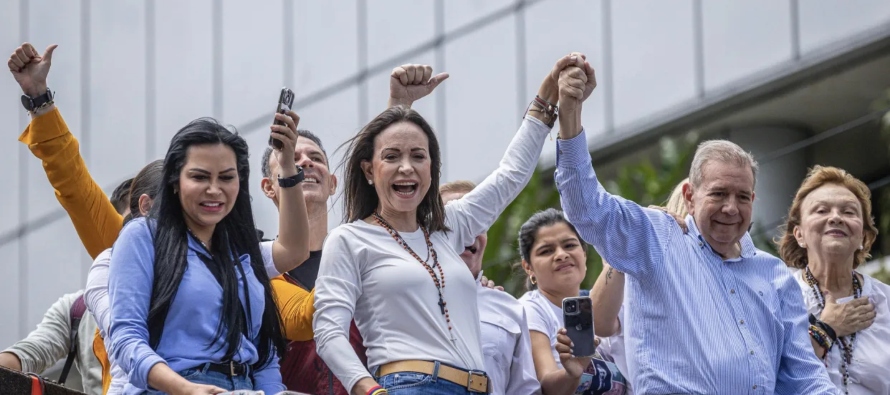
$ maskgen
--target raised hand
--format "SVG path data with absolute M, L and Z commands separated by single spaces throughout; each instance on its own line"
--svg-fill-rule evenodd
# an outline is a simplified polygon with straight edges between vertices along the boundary
M 441 73 L 432 77 L 433 70 L 429 65 L 410 64 L 406 64 L 393 69 L 390 80 L 390 95 L 388 107 L 400 105 L 411 107 L 414 101 L 418 100 L 430 94 L 438 85 L 449 77 L 449 73 Z
M 273 152 L 279 164 L 279 175 L 283 178 L 290 177 L 296 174 L 295 153 L 295 147 L 298 136 L 297 129 L 300 118 L 294 111 L 287 111 L 287 114 L 275 113 L 275 120 L 285 123 L 282 125 L 275 124 L 271 125 L 271 138 L 275 139 L 282 143 L 282 148 Z
M 55 44 L 48 46 L 43 55 L 38 54 L 35 48 L 31 44 L 26 42 L 16 49 L 11 55 L 7 64 L 13 76 L 25 94 L 31 97 L 36 97 L 46 92 L 47 88 L 46 80 L 51 64 L 52 55 L 57 46 Z
M 561 71 L 570 66 L 583 66 L 585 57 L 584 55 L 578 52 L 573 52 L 558 59 L 553 67 L 544 78 L 537 93 L 538 97 L 550 104 L 556 104 L 559 99 L 558 77 Z M 528 115 L 536 118 L 549 125 L 552 122 L 556 122 L 550 115 L 539 109 L 535 106 L 529 106 Z

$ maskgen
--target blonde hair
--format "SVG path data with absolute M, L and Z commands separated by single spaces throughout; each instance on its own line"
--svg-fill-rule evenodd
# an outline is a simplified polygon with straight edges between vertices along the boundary
M 670 212 L 678 215 L 684 217 L 688 214 L 685 199 L 683 195 L 683 186 L 689 183 L 689 178 L 686 178 L 677 184 L 673 190 L 664 207 Z
M 864 183 L 842 169 L 834 167 L 816 166 L 811 169 L 796 193 L 793 201 L 782 233 L 777 242 L 781 259 L 789 266 L 802 269 L 808 265 L 807 250 L 800 246 L 794 235 L 794 229 L 801 225 L 801 206 L 806 197 L 815 190 L 823 186 L 831 184 L 845 187 L 853 193 L 862 207 L 863 231 L 863 248 L 855 252 L 854 269 L 871 257 L 869 252 L 878 234 L 871 212 L 871 192 Z
M 439 191 L 441 195 L 448 193 L 461 193 L 466 194 L 473 190 L 477 186 L 474 182 L 466 180 L 459 180 L 446 183 L 440 186 Z

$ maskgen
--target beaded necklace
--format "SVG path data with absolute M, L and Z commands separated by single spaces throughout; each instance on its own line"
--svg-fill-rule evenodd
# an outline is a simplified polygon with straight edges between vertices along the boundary
M 852 362 L 852 355 L 854 347 L 854 343 L 856 338 L 856 332 L 847 337 L 838 337 L 838 344 L 842 351 L 841 360 L 841 372 L 843 380 L 844 394 L 849 395 L 848 388 L 849 374 L 848 370 L 849 366 Z M 805 274 L 805 280 L 811 288 L 821 310 L 825 309 L 825 300 L 818 282 L 811 272 L 808 266 L 806 267 Z M 854 299 L 860 298 L 862 294 L 862 286 L 857 276 L 855 271 L 852 272 L 852 280 L 854 292 Z
M 441 313 L 446 319 L 452 342 L 456 341 L 452 331 L 452 325 L 450 321 L 450 314 L 443 296 L 443 291 L 445 287 L 445 275 L 443 270 L 438 261 L 437 254 L 432 244 L 428 230 L 423 226 L 420 227 L 424 235 L 428 250 L 428 256 L 427 261 L 422 260 L 392 226 L 375 211 L 373 215 L 376 222 L 387 231 L 396 242 L 419 262 L 427 271 L 433 281 L 438 293 L 438 303 Z M 431 267 L 427 262 L 431 256 L 433 260 L 433 264 Z M 439 276 L 437 277 L 432 267 L 438 268 Z

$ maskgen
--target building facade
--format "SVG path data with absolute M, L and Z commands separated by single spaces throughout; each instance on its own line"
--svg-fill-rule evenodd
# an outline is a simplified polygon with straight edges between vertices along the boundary
M 253 160 L 254 208 L 259 226 L 270 235 L 277 229 L 275 207 L 259 194 L 259 162 L 279 89 L 285 85 L 295 90 L 302 127 L 319 134 L 336 164 L 343 155 L 335 149 L 386 106 L 389 72 L 402 63 L 425 63 L 452 75 L 435 93 L 415 106 L 435 127 L 443 145 L 443 179 L 483 179 L 497 164 L 541 80 L 558 57 L 573 50 L 585 52 L 596 69 L 599 86 L 587 104 L 583 117 L 595 163 L 606 165 L 642 153 L 660 137 L 697 129 L 704 137 L 718 136 L 733 139 L 760 156 L 765 168 L 758 185 L 758 197 L 776 196 L 775 204 L 758 207 L 760 222 L 779 219 L 807 166 L 818 163 L 840 165 L 879 188 L 888 172 L 887 147 L 881 146 L 869 106 L 890 83 L 890 3 L 884 0 L 786 0 L 703 1 L 609 0 L 337 0 L 333 1 L 157 0 L 0 0 L 0 47 L 9 51 L 27 40 L 41 51 L 51 43 L 58 44 L 48 82 L 95 178 L 108 192 L 151 160 L 163 157 L 170 137 L 191 119 L 209 115 L 237 128 L 249 142 Z M 0 183 L 8 188 L 0 198 L 0 303 L 0 347 L 25 336 L 60 295 L 83 287 L 90 261 L 47 182 L 40 164 L 15 137 L 28 123 L 15 82 L 9 75 L 0 79 L 0 118 L 6 125 L 5 141 L 0 144 Z M 554 142 L 548 140 L 541 164 L 552 167 Z M 340 222 L 340 199 L 331 204 L 330 227 Z

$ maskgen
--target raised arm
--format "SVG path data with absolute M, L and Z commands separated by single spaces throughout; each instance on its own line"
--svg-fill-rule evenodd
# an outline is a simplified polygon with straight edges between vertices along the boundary
M 285 273 L 302 264 L 309 256 L 309 230 L 308 217 L 301 184 L 290 187 L 280 187 L 279 192 L 279 231 L 278 238 L 273 242 L 272 253 L 275 266 L 279 273 Z M 297 137 L 297 128 L 300 118 L 295 112 L 289 110 L 287 114 L 275 114 L 275 119 L 285 125 L 272 124 L 271 129 L 271 137 L 282 143 L 282 149 L 274 151 L 279 164 L 279 178 L 284 179 L 297 176 L 297 169 L 294 154 Z
M 358 299 L 362 292 L 361 269 L 355 259 L 357 252 L 351 250 L 348 240 L 352 234 L 340 227 L 331 232 L 326 242 L 320 263 L 320 267 L 315 289 L 315 311 L 313 323 L 317 352 L 348 391 L 353 394 L 364 394 L 376 384 L 367 369 L 356 354 L 349 341 L 349 331 Z
M 46 175 L 55 192 L 57 199 L 68 214 L 84 246 L 93 258 L 113 244 L 122 227 L 122 217 L 115 209 L 104 192 L 91 176 L 79 151 L 79 143 L 69 130 L 59 111 L 54 104 L 50 104 L 31 113 L 32 121 L 19 138 L 42 163 Z M 39 55 L 31 44 L 25 43 L 11 55 L 8 63 L 11 73 L 26 95 L 33 98 L 40 96 L 47 91 L 47 78 L 55 45 L 49 46 L 43 56 Z
M 559 79 L 560 129 L 560 138 L 557 142 L 557 167 L 555 179 L 561 200 L 561 204 L 567 218 L 577 229 L 584 240 L 595 247 L 614 268 L 631 275 L 640 274 L 662 261 L 669 232 L 675 228 L 673 218 L 662 211 L 642 208 L 635 203 L 608 193 L 599 182 L 592 167 L 585 134 L 581 125 L 581 105 L 596 85 L 594 71 L 588 62 L 581 68 L 569 67 L 562 72 Z
M 553 114 L 544 109 L 548 104 L 556 103 L 558 92 L 556 76 L 567 66 L 583 64 L 583 54 L 573 53 L 559 59 L 543 80 L 537 93 L 536 103 L 544 103 L 530 105 L 521 126 L 508 147 L 497 169 L 473 190 L 460 199 L 453 202 L 446 207 L 447 218 L 453 231 L 450 235 L 454 248 L 460 251 L 467 245 L 472 244 L 471 240 L 488 229 L 512 200 L 521 192 L 531 178 L 536 166 L 545 140 L 552 127 Z
M 621 329 L 619 314 L 623 302 L 624 292 L 624 274 L 611 267 L 605 260 L 603 263 L 603 269 L 591 290 L 590 297 L 592 299 L 595 331 L 596 335 L 602 337 L 608 337 L 617 334 Z

